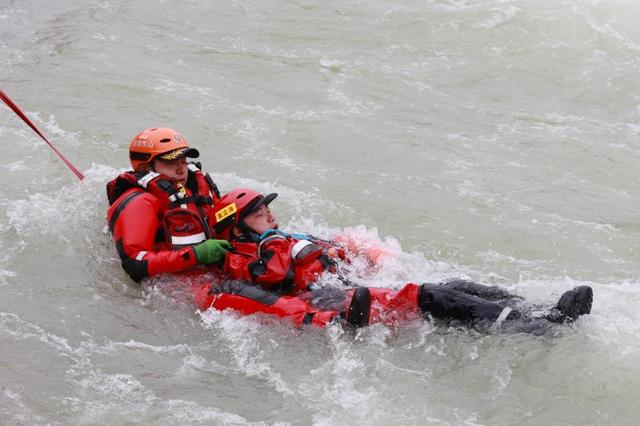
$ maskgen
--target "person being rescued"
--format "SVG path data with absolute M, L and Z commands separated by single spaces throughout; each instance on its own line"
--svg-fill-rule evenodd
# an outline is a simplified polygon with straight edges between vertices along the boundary
M 543 334 L 549 330 L 551 324 L 570 322 L 590 312 L 593 296 L 591 287 L 581 286 L 564 293 L 556 304 L 545 308 L 525 304 L 521 298 L 495 286 L 487 286 L 464 280 L 455 280 L 437 284 L 428 283 L 422 284 L 409 283 L 398 289 L 356 286 L 341 277 L 344 286 L 323 285 L 319 282 L 323 274 L 339 274 L 339 266 L 349 260 L 347 251 L 341 245 L 302 234 L 289 234 L 278 229 L 277 220 L 268 207 L 278 194 L 263 195 L 253 190 L 242 188 L 227 193 L 215 204 L 209 221 L 215 238 L 230 240 L 231 246 L 225 257 L 223 271 L 227 279 L 212 286 L 208 293 L 198 295 L 198 308 L 235 309 L 245 314 L 263 312 L 292 320 L 296 325 L 309 324 L 324 326 L 333 321 L 340 320 L 357 327 L 381 322 L 386 324 L 423 317 L 438 321 L 453 322 L 490 330 L 499 329 Z M 534 312 L 545 312 L 537 316 Z

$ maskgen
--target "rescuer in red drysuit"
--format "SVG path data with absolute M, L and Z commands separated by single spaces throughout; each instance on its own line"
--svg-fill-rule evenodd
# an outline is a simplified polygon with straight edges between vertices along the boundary
M 208 220 L 214 204 L 220 197 L 218 189 L 209 175 L 201 172 L 199 164 L 187 162 L 187 157 L 194 158 L 200 156 L 197 150 L 189 147 L 184 137 L 173 129 L 165 128 L 151 128 L 141 132 L 134 137 L 129 146 L 129 156 L 133 170 L 121 174 L 107 184 L 107 193 L 110 206 L 107 213 L 107 220 L 124 269 L 134 281 L 140 282 L 143 278 L 169 272 L 182 272 L 194 269 L 198 265 L 211 265 L 221 261 L 230 245 L 227 241 L 211 239 L 212 233 Z
M 562 322 L 590 312 L 592 297 L 591 287 L 583 286 L 566 292 L 545 317 L 533 318 L 524 305 L 517 302 L 521 299 L 502 289 L 460 280 L 439 284 L 407 284 L 398 290 L 386 288 L 348 287 L 351 283 L 345 281 L 345 288 L 324 287 L 316 283 L 322 274 L 336 272 L 340 262 L 348 262 L 347 254 L 342 246 L 306 235 L 285 233 L 277 229 L 277 223 L 267 206 L 278 195 L 272 194 L 264 196 L 250 189 L 237 189 L 223 196 L 213 209 L 211 223 L 215 237 L 231 240 L 232 246 L 224 260 L 224 272 L 230 278 L 220 286 L 213 286 L 207 297 L 201 299 L 201 309 L 206 309 L 208 303 L 220 310 L 220 300 L 235 294 L 253 300 L 254 310 L 292 318 L 296 324 L 307 323 L 323 325 L 339 316 L 356 327 L 378 322 L 389 323 L 429 315 L 435 319 L 454 320 L 470 324 L 510 327 L 517 331 L 538 332 L 552 322 Z M 255 284 L 247 287 L 246 282 Z

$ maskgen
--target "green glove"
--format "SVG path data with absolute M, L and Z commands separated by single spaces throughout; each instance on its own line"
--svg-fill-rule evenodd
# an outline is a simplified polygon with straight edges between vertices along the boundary
M 194 249 L 197 261 L 201 264 L 208 264 L 217 263 L 223 260 L 227 251 L 231 248 L 231 244 L 227 240 L 209 239 L 193 247 Z

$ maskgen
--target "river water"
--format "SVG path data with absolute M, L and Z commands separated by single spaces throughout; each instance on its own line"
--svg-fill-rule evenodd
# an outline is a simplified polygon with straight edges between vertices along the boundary
M 640 117 L 640 2 L 629 0 L 489 0 L 249 1 L 0 0 L 0 85 L 87 177 L 80 183 L 43 142 L 6 107 L 0 113 L 0 424 L 249 424 L 620 425 L 638 424 L 640 392 L 640 219 L 638 176 Z M 576 284 L 594 287 L 593 314 L 544 337 L 515 334 L 482 334 L 464 329 L 436 327 L 421 321 L 387 328 L 375 325 L 355 333 L 336 325 L 324 330 L 299 330 L 264 318 L 240 317 L 228 312 L 196 312 L 189 303 L 150 286 L 142 288 L 125 276 L 105 225 L 105 182 L 127 167 L 127 142 L 141 129 L 161 125 L 176 128 L 202 153 L 201 160 L 223 191 L 242 185 L 281 194 L 273 206 L 283 227 L 328 236 L 343 232 L 384 247 L 390 254 L 369 284 L 399 288 L 403 283 L 462 277 L 502 286 L 536 303 L 552 302 Z

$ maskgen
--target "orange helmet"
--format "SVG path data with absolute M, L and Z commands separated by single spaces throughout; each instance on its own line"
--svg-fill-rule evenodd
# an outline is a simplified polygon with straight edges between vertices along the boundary
M 129 146 L 129 153 L 130 161 L 134 171 L 138 171 L 141 165 L 150 163 L 157 157 L 169 160 L 173 160 L 185 156 L 195 158 L 199 156 L 198 150 L 189 147 L 187 142 L 179 132 L 169 128 L 163 128 L 158 127 L 144 130 L 135 136 L 132 140 Z
M 273 193 L 264 196 L 256 191 L 244 188 L 240 188 L 231 191 L 223 196 L 215 205 L 212 211 L 209 223 L 213 223 L 214 235 L 216 238 L 230 240 L 232 236 L 232 229 L 237 226 L 243 227 L 244 224 L 243 219 L 250 213 L 256 210 L 263 205 L 267 205 L 277 197 L 277 194 Z M 240 229 L 244 232 L 251 231 L 250 229 Z

